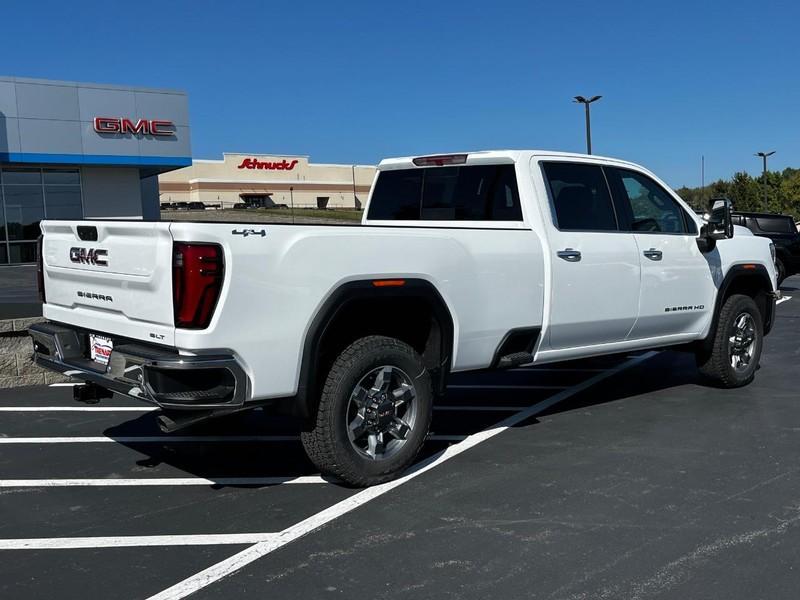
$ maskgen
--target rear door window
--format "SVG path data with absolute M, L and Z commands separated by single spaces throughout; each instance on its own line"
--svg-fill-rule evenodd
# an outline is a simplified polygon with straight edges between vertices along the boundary
M 542 167 L 549 187 L 554 211 L 554 221 L 558 229 L 564 231 L 616 231 L 618 227 L 610 193 L 601 166 L 583 163 L 542 162 Z
M 514 166 L 510 164 L 494 165 L 474 165 L 407 169 L 382 171 L 377 180 L 368 215 L 369 220 L 489 221 L 522 221 L 522 213 Z

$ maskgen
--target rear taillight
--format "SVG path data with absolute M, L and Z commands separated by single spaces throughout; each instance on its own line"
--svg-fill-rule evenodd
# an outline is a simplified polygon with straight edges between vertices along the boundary
M 224 275 L 223 252 L 221 247 L 216 244 L 174 242 L 173 247 L 173 287 L 174 321 L 176 327 L 190 329 L 204 329 L 209 325 L 221 290 Z
M 43 237 L 41 234 L 37 240 L 36 249 L 37 271 L 37 283 L 39 299 L 42 304 L 46 304 L 46 298 L 44 282 L 43 263 Z

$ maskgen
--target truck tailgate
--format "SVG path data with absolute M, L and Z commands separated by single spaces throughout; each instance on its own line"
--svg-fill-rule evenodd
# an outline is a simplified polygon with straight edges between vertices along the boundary
M 118 221 L 44 221 L 42 225 L 44 240 L 42 252 L 46 298 L 43 315 L 51 320 L 87 328 L 91 330 L 152 342 L 172 345 L 174 341 L 174 327 L 171 272 L 172 254 L 172 240 L 169 223 Z

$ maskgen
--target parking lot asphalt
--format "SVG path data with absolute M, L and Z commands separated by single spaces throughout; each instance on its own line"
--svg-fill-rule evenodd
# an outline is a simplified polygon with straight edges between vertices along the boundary
M 147 406 L 119 397 L 90 408 L 73 402 L 69 387 L 39 387 L 0 391 L 0 598 L 323 598 L 327 597 L 414 598 L 796 598 L 800 580 L 800 492 L 797 455 L 800 423 L 796 367 L 799 350 L 800 302 L 782 302 L 754 384 L 738 390 L 713 389 L 699 383 L 692 356 L 670 351 L 603 358 L 500 373 L 454 375 L 447 395 L 436 406 L 432 435 L 416 468 L 402 481 L 361 491 L 320 478 L 302 453 L 295 422 L 254 411 L 167 436 L 160 433 Z M 785 294 L 800 293 L 800 277 L 786 281 Z
M 36 277 L 36 265 L 16 265 L 3 267 L 3 277 L 0 277 L 0 320 L 41 316 L 41 305 L 39 301 Z

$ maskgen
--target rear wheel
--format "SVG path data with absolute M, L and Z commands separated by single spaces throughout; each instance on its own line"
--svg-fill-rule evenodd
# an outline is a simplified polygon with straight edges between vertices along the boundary
M 753 299 L 747 295 L 735 294 L 726 299 L 720 311 L 712 345 L 710 351 L 698 354 L 698 365 L 702 374 L 716 384 L 728 388 L 738 387 L 748 384 L 753 378 L 759 363 L 763 344 L 763 326 L 761 314 Z
M 310 459 L 325 474 L 332 475 L 356 486 L 373 485 L 394 478 L 410 465 L 423 445 L 430 425 L 433 397 L 430 375 L 416 351 L 402 341 L 382 336 L 369 336 L 352 343 L 335 360 L 325 382 L 313 428 L 301 434 L 304 447 Z

